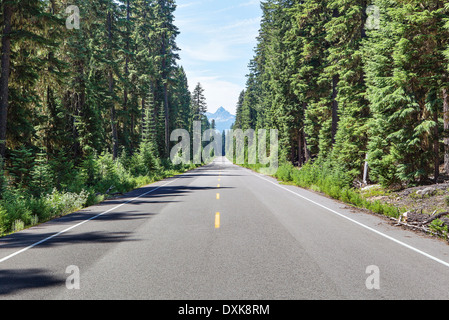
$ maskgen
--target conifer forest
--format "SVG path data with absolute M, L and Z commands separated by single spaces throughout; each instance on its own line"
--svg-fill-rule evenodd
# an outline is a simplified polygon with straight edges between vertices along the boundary
M 0 102 L 0 234 L 101 201 L 108 194 L 122 193 L 156 180 L 192 168 L 192 164 L 174 164 L 168 159 L 175 142 L 170 140 L 170 133 L 177 128 L 192 132 L 193 121 L 201 121 L 205 130 L 210 126 L 206 117 L 207 105 L 202 84 L 189 89 L 187 75 L 179 61 L 179 51 L 176 40 L 180 32 L 175 23 L 174 15 L 177 5 L 174 0 L 79 0 L 69 3 L 65 0 L 2 0 L 0 16 L 1 47 Z M 446 181 L 449 176 L 449 6 L 446 1 L 388 0 L 265 0 L 260 3 L 262 13 L 260 28 L 246 80 L 246 86 L 238 98 L 236 119 L 233 129 L 277 129 L 279 133 L 279 178 L 294 181 L 303 186 L 320 185 L 330 195 L 371 182 L 395 189 Z

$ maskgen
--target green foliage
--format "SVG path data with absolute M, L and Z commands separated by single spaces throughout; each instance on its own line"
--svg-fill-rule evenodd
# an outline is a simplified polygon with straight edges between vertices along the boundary
M 42 194 L 48 193 L 52 189 L 54 178 L 52 169 L 44 153 L 38 153 L 35 161 L 34 166 L 31 172 L 32 182 L 31 191 L 32 189 L 35 193 Z
M 447 239 L 448 235 L 448 227 L 444 222 L 439 219 L 434 219 L 429 225 L 429 229 L 433 232 L 437 234 L 443 238 Z
M 191 130 L 192 113 L 191 96 L 185 71 L 178 63 L 176 39 L 179 32 L 174 23 L 175 0 L 141 0 L 129 1 L 97 0 L 79 0 L 74 3 L 81 11 L 81 28 L 68 30 L 65 25 L 67 3 L 61 0 L 49 1 L 28 0 L 7 2 L 12 8 L 11 35 L 3 35 L 7 19 L 0 19 L 1 34 L 11 42 L 11 52 L 3 52 L 2 62 L 9 60 L 12 70 L 2 74 L 1 81 L 8 86 L 9 99 L 1 99 L 1 107 L 5 107 L 5 100 L 9 103 L 6 131 L 6 149 L 0 171 L 0 232 L 10 232 L 14 226 L 32 225 L 100 201 L 108 196 L 103 193 L 121 193 L 174 172 L 169 165 L 165 165 L 168 147 L 165 133 L 177 128 Z M 4 18 L 7 5 L 0 7 L 0 16 Z M 176 170 L 186 170 L 186 166 L 178 165 Z
M 323 193 L 333 198 L 354 206 L 360 208 L 365 208 L 376 213 L 392 217 L 397 218 L 400 212 L 397 208 L 377 201 L 372 202 L 367 200 L 367 195 L 362 194 L 360 191 L 352 187 L 351 182 L 351 176 L 340 167 L 335 165 L 336 164 L 329 159 L 312 163 L 308 163 L 299 169 L 288 163 L 280 165 L 278 170 L 274 176 L 281 181 L 290 183 L 305 188 L 311 189 L 315 191 Z M 257 167 L 249 166 L 255 169 Z
M 444 96 L 449 78 L 449 39 L 448 8 L 442 0 L 431 0 L 424 4 L 411 0 L 403 1 L 377 0 L 372 2 L 351 0 L 302 1 L 268 0 L 262 3 L 263 14 L 254 58 L 250 61 L 246 87 L 238 99 L 235 128 L 275 128 L 279 130 L 280 160 L 300 167 L 309 160 L 329 158 L 353 180 L 362 180 L 366 158 L 369 164 L 370 180 L 386 186 L 401 186 L 427 183 L 430 179 L 437 180 L 442 157 L 441 138 L 448 135 L 444 127 L 443 102 L 449 103 Z M 375 5 L 380 11 L 379 29 L 367 24 L 370 5 Z M 281 167 L 281 175 L 286 174 Z
M 69 192 L 61 192 L 55 189 L 44 198 L 47 204 L 51 209 L 52 216 L 65 215 L 72 212 L 77 210 L 83 208 L 88 198 L 87 192 L 83 190 L 82 192 L 78 194 Z
M 185 171 L 194 168 L 195 165 L 174 165 L 168 160 L 160 160 L 154 156 L 155 151 L 150 142 L 142 143 L 139 152 L 129 157 L 124 153 L 115 161 L 110 153 L 105 152 L 98 156 L 93 154 L 85 159 L 79 168 L 74 168 L 71 174 L 73 180 L 47 191 L 37 190 L 33 193 L 24 193 L 22 188 L 10 186 L 5 189 L 0 200 L 0 234 L 17 231 L 26 227 L 74 212 L 86 206 L 91 206 L 104 200 L 112 193 L 123 193 Z M 48 167 L 44 160 L 42 164 L 38 162 L 37 167 Z M 41 180 L 33 181 L 32 186 L 38 186 Z M 47 170 L 46 168 L 41 175 L 36 173 L 36 177 L 41 177 Z
M 5 233 L 8 229 L 8 213 L 6 209 L 1 206 L 0 207 L 0 235 Z
M 151 142 L 142 142 L 139 148 L 139 151 L 133 155 L 129 164 L 129 169 L 131 173 L 135 176 L 143 176 L 152 175 L 155 171 L 159 169 L 160 165 L 158 160 L 155 156 L 155 150 Z
M 439 98 L 442 88 L 441 79 L 447 79 L 446 62 L 441 53 L 444 48 L 439 41 L 448 36 L 443 27 L 444 23 L 442 1 L 433 1 L 422 7 L 412 1 L 399 5 L 389 1 L 376 1 L 382 13 L 381 29 L 372 31 L 366 42 L 365 51 L 365 68 L 367 83 L 367 95 L 373 117 L 369 124 L 370 129 L 369 158 L 373 178 L 385 186 L 426 182 L 435 169 L 435 160 L 439 162 L 439 153 L 435 151 L 435 144 L 439 144 L 438 110 L 442 103 Z M 427 26 L 423 30 L 421 23 Z
M 8 170 L 9 176 L 11 177 L 13 185 L 20 188 L 25 188 L 27 189 L 30 185 L 32 178 L 30 174 L 32 170 L 34 162 L 33 151 L 29 148 L 24 147 L 26 146 L 21 146 L 20 148 L 16 149 L 11 152 L 10 160 L 10 164 Z

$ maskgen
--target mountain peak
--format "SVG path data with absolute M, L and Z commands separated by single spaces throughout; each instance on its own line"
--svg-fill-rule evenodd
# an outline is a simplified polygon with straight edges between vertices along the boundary
M 230 115 L 230 111 L 229 113 L 224 107 L 220 107 L 215 113 L 215 115 L 222 114 Z
M 233 115 L 223 107 L 222 106 L 214 113 L 206 113 L 206 115 L 209 121 L 215 120 L 216 129 L 221 132 L 221 131 L 225 130 L 229 130 L 234 122 L 235 122 L 235 116 Z

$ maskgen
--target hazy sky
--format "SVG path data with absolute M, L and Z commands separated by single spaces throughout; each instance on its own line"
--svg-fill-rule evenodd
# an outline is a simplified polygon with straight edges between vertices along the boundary
M 209 112 L 214 112 L 221 106 L 234 114 L 239 94 L 245 87 L 248 64 L 254 53 L 253 49 L 256 45 L 256 39 L 260 25 L 261 12 L 259 0 L 178 0 L 175 15 L 175 24 L 179 28 L 180 34 L 177 39 L 177 45 L 181 49 L 180 54 L 181 60 L 177 62 L 184 67 L 188 78 L 191 92 L 199 81 L 205 90 Z

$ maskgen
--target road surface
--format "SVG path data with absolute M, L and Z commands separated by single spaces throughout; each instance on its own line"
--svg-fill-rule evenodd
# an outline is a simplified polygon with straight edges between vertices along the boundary
M 0 299 L 118 299 L 205 300 L 390 299 L 449 299 L 449 247 L 446 243 L 395 227 L 385 219 L 349 208 L 343 204 L 309 191 L 292 186 L 281 185 L 273 179 L 231 164 L 224 158 L 217 158 L 213 163 L 181 175 L 133 191 L 121 197 L 0 239 Z

